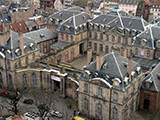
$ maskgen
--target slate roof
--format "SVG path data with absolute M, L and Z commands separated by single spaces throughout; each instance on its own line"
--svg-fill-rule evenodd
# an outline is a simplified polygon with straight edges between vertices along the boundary
M 5 23 L 11 23 L 11 18 L 9 14 L 2 14 L 4 15 L 0 14 L 0 22 Z
M 50 46 L 50 47 L 54 49 L 59 50 L 69 45 L 69 43 L 60 41 L 58 42 L 57 42 Z
M 64 10 L 57 12 L 47 18 L 50 19 L 50 18 L 55 19 L 62 20 L 63 21 L 71 17 L 72 16 L 80 13 L 80 11 L 70 10 L 64 9 Z
M 148 69 L 152 67 L 152 65 L 160 63 L 159 62 L 159 61 L 155 59 L 154 60 L 144 59 L 146 58 L 135 57 L 134 55 L 133 59 L 135 62 L 136 60 L 137 64 L 138 62 L 141 67 L 149 68 Z
M 142 83 L 142 87 L 143 89 L 147 89 L 153 91 L 160 91 L 160 62 L 159 64 L 155 66 L 152 70 L 146 73 Z M 151 87 L 150 88 L 146 88 L 145 86 L 145 82 L 147 81 L 151 83 Z
M 156 48 L 156 41 L 159 40 L 160 40 L 160 27 L 156 27 L 152 26 L 150 27 L 146 30 L 140 34 L 135 37 L 134 40 L 133 45 L 135 46 L 139 46 L 147 48 L 154 49 Z M 144 46 L 141 45 L 141 40 L 144 39 L 146 40 L 146 45 Z
M 42 42 L 48 40 L 55 38 L 59 37 L 58 36 L 57 32 L 55 32 L 47 28 L 43 28 L 38 30 L 33 31 L 23 34 L 24 37 L 30 39 L 31 39 L 36 43 Z
M 32 27 L 34 27 L 38 28 L 38 26 L 36 22 L 34 21 L 29 21 L 25 22 L 27 26 L 31 31 Z
M 74 15 L 65 21 L 61 23 L 62 24 L 58 27 L 57 31 L 64 32 L 65 32 L 65 28 L 66 26 L 69 27 L 70 31 L 69 29 L 69 33 L 76 34 L 76 28 L 80 26 L 81 25 L 87 24 L 87 22 L 89 19 L 90 18 L 88 14 L 84 12 L 82 12 L 79 14 Z
M 114 76 L 122 79 L 123 78 L 127 75 L 128 71 L 128 68 L 124 66 L 126 65 L 123 64 L 128 63 L 128 59 L 127 59 L 120 55 L 116 53 L 112 52 L 108 54 L 107 54 L 104 59 L 104 61 L 99 71 L 98 72 L 102 74 L 106 74 L 110 76 Z M 86 69 L 90 71 L 97 71 L 96 68 L 96 61 L 94 61 L 94 62 L 85 67 L 84 69 Z M 135 69 L 138 65 L 139 64 L 133 61 L 132 64 L 132 69 Z M 108 63 L 107 69 L 104 69 L 104 64 L 105 64 Z
M 119 4 L 138 4 L 139 0 L 119 0 Z
M 97 73 L 99 79 L 100 78 L 105 79 L 106 81 L 112 85 L 112 82 L 113 78 L 119 78 L 122 83 L 120 89 L 124 89 L 124 78 L 127 77 L 128 77 L 128 59 L 127 59 L 120 55 L 116 53 L 112 52 L 110 53 L 106 55 L 105 55 L 103 63 L 100 68 L 100 70 L 96 70 L 96 66 L 97 62 L 96 61 L 92 62 L 87 66 L 83 67 L 85 68 L 83 69 L 88 71 L 92 74 L 91 76 L 96 73 Z M 139 65 L 139 64 L 133 61 L 132 62 L 132 71 L 135 71 Z M 105 76 L 109 76 L 107 80 Z M 89 79 L 95 78 L 93 77 Z M 107 65 L 107 67 L 104 66 Z
M 21 56 L 17 56 L 15 53 L 15 50 L 20 48 L 20 43 L 19 45 L 20 38 L 19 34 L 11 30 L 10 31 L 10 35 L 9 39 L 8 39 L 6 44 L 4 48 L 9 51 L 10 51 L 10 56 L 6 58 L 14 60 L 15 59 Z M 35 43 L 34 40 L 27 38 L 23 36 L 24 47 L 25 46 L 27 46 L 31 44 L 35 44 Z M 29 51 L 25 54 L 29 54 L 27 53 L 30 52 L 38 50 L 37 46 L 35 45 L 35 49 L 33 50 L 27 50 Z
M 101 15 L 94 19 L 90 21 L 90 23 L 94 23 L 108 25 L 112 27 L 118 27 L 132 29 L 138 30 L 140 31 L 144 31 L 145 29 L 148 24 L 143 18 L 138 17 L 134 17 L 122 16 L 118 14 L 119 15 L 111 14 L 105 14 Z

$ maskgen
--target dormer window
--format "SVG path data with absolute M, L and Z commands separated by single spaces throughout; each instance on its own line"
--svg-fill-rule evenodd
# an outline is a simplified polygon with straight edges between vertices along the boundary
M 151 85 L 152 81 L 145 81 L 145 87 L 147 88 L 151 88 Z
M 112 80 L 113 82 L 113 86 L 115 87 L 119 87 L 121 82 L 122 81 L 118 78 L 116 78 Z
M 129 83 L 129 78 L 127 77 L 125 77 L 124 80 L 126 87 Z
M 19 56 L 20 54 L 21 56 L 21 52 L 20 49 L 16 49 L 15 52 L 15 54 Z
M 147 40 L 143 39 L 141 41 L 141 45 L 144 46 L 146 45 Z
M 160 48 L 160 40 L 158 40 L 157 43 L 156 43 L 158 48 Z
M 104 69 L 107 69 L 108 65 L 108 62 L 106 62 L 103 66 Z
M 126 67 L 127 68 L 128 67 L 128 63 L 126 62 L 122 62 L 125 68 Z

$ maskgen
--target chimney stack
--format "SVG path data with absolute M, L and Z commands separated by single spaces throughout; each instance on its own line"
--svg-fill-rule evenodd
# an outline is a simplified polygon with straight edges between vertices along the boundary
M 24 54 L 24 46 L 23 37 L 23 33 L 21 33 L 19 34 L 20 38 L 20 47 L 22 55 Z
M 128 59 L 128 70 L 129 78 L 131 81 L 131 77 L 132 67 L 132 59 L 133 55 L 131 50 L 131 54 Z
M 98 71 L 101 67 L 103 63 L 105 54 L 103 53 L 101 54 L 96 56 L 96 68 Z
M 92 58 L 92 49 L 90 47 L 87 51 L 87 65 L 91 62 Z
M 94 11 L 92 9 L 90 12 L 90 19 L 93 19 L 94 17 Z

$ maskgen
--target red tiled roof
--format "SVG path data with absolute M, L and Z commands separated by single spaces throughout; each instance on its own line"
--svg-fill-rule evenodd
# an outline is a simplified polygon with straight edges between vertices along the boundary
M 25 120 L 23 118 L 19 117 L 15 117 L 11 120 Z
M 160 0 L 155 0 L 155 2 L 153 3 L 149 1 L 151 0 L 145 0 L 146 4 L 151 5 L 160 5 Z
M 42 22 L 43 21 L 37 20 L 35 21 L 37 25 L 39 25 L 40 26 L 45 24 Z
M 27 26 L 23 20 L 22 22 L 14 23 L 9 25 L 9 28 L 14 31 L 20 33 L 20 32 L 24 33 L 29 32 L 29 30 Z

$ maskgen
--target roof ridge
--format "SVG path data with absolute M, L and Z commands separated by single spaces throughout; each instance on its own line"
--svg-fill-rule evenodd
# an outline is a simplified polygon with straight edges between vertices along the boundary
M 155 49 L 153 39 L 154 41 L 152 29 L 151 28 L 153 27 L 151 27 L 149 28 L 150 32 L 152 41 L 153 49 Z
M 120 20 L 120 22 L 123 29 L 124 27 L 120 14 L 118 13 L 120 12 L 117 12 L 118 16 L 118 17 Z
M 122 79 L 123 77 L 123 76 L 120 69 L 119 65 L 116 58 L 114 54 L 114 52 L 111 53 L 114 59 L 117 66 L 119 72 L 121 76 Z

